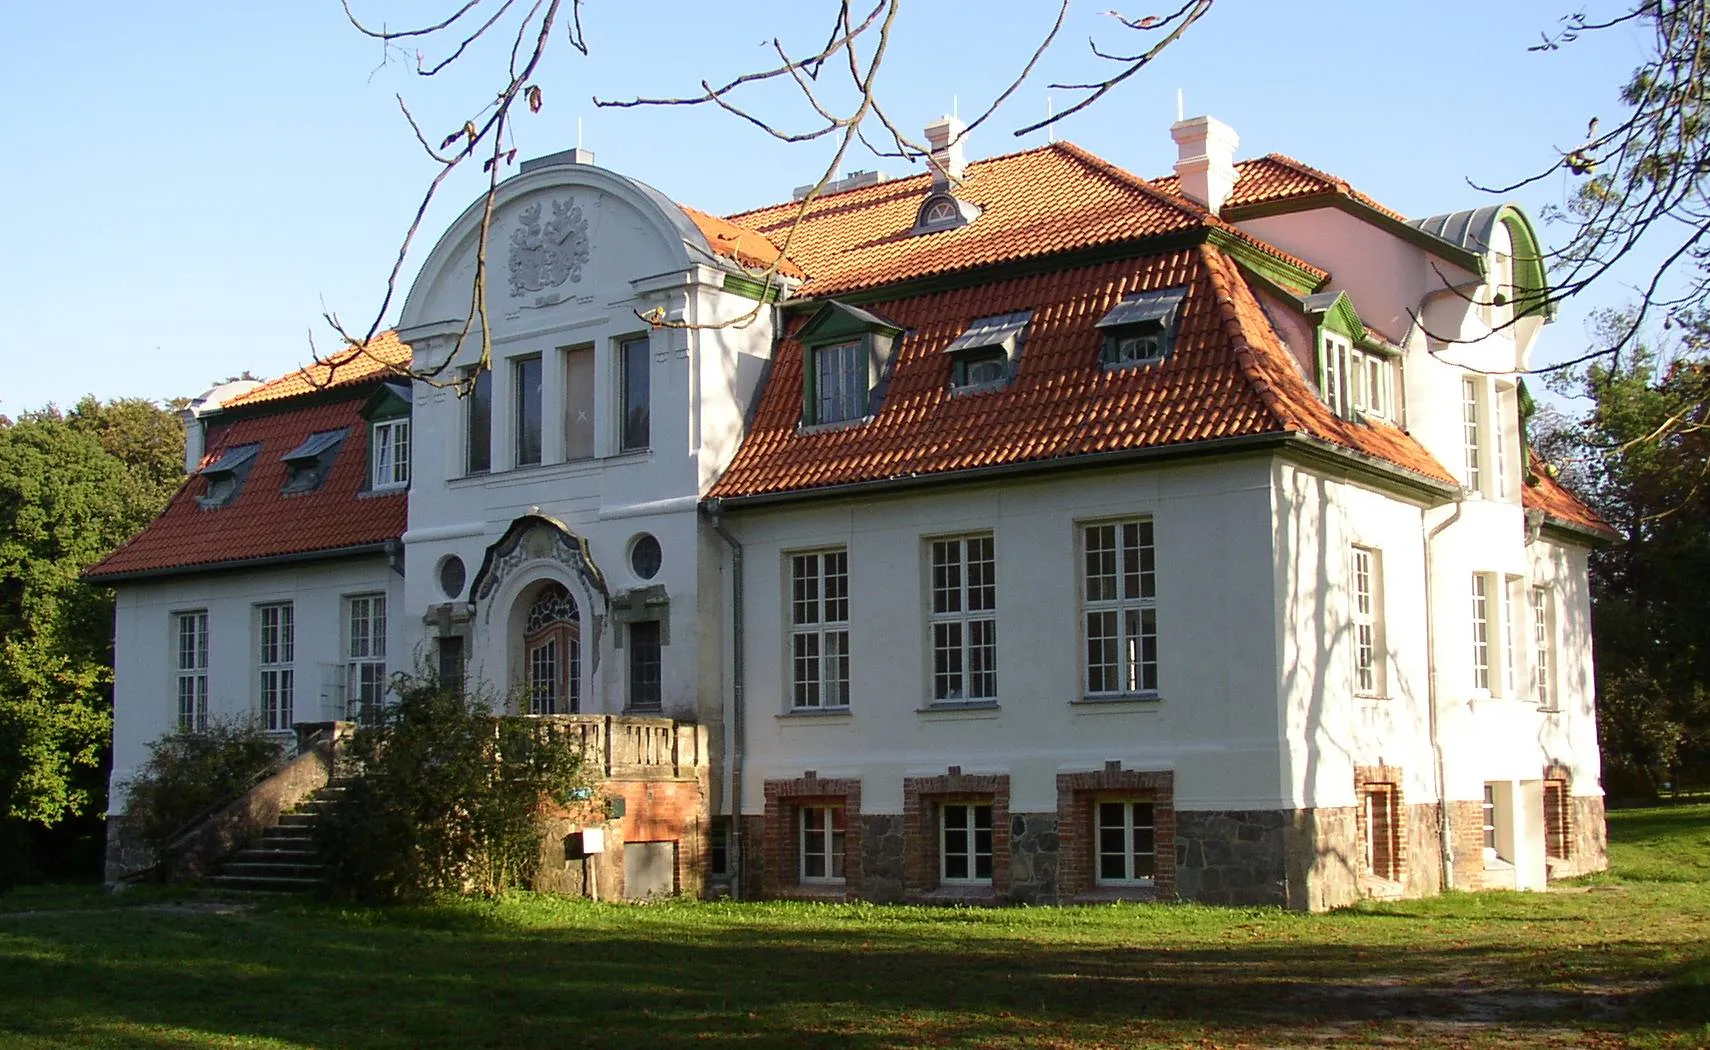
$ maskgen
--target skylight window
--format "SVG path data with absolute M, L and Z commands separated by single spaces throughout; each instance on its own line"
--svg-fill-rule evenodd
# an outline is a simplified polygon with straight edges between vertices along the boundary
M 287 466 L 287 479 L 282 491 L 288 493 L 314 491 L 323 483 L 346 433 L 344 428 L 313 433 L 303 443 L 282 457 Z
M 213 461 L 198 470 L 198 474 L 207 479 L 207 488 L 197 502 L 204 509 L 214 509 L 226 506 L 235 500 L 261 447 L 259 442 L 227 448 Z
M 993 386 L 1007 381 L 1018 358 L 1032 312 L 1028 310 L 977 319 L 943 351 L 952 357 L 952 387 L 957 390 Z
M 1167 356 L 1173 342 L 1179 311 L 1187 290 L 1184 286 L 1128 294 L 1095 325 L 1105 336 L 1102 359 L 1107 368 L 1138 366 L 1158 361 Z

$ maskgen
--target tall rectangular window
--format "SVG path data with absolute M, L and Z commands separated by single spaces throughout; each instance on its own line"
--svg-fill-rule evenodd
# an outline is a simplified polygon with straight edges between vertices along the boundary
M 514 360 L 512 364 L 513 390 L 513 423 L 515 434 L 515 465 L 522 466 L 539 464 L 542 459 L 542 360 L 538 355 Z
M 662 639 L 660 621 L 635 621 L 626 625 L 627 638 L 625 642 L 628 664 L 628 707 L 633 712 L 659 712 L 662 708 Z
M 294 716 L 294 606 L 290 602 L 263 605 L 258 608 L 260 689 L 263 726 L 270 731 L 282 731 L 291 729 Z
M 1086 649 L 1085 688 L 1089 695 L 1118 695 L 1156 692 L 1158 685 L 1157 602 L 1153 521 L 1147 518 L 1085 526 L 1082 532 L 1084 564 L 1082 599 Z
M 845 876 L 845 809 L 839 805 L 805 805 L 799 809 L 799 867 L 802 882 L 842 882 Z
M 1504 424 L 1509 420 L 1518 418 L 1514 406 L 1514 389 L 1499 387 L 1496 392 L 1489 437 L 1493 461 L 1492 468 L 1494 487 L 1494 496 L 1499 499 L 1509 499 L 1510 490 L 1508 442 Z
M 1095 839 L 1097 851 L 1097 882 L 1101 884 L 1118 884 L 1151 883 L 1155 873 L 1155 822 L 1153 804 L 1149 802 L 1129 801 L 1104 801 L 1095 804 Z
M 348 598 L 346 602 L 347 626 L 346 702 L 349 710 L 364 724 L 372 724 L 378 720 L 386 685 L 386 639 L 387 621 L 386 600 L 384 595 L 362 595 Z
M 1327 334 L 1323 338 L 1322 390 L 1326 404 L 1337 414 L 1344 416 L 1349 415 L 1350 391 L 1350 347 L 1345 341 Z
M 590 459 L 595 455 L 594 391 L 595 379 L 595 351 L 591 345 L 564 350 L 565 399 L 564 436 L 565 459 L 570 460 Z
M 1554 778 L 1544 780 L 1543 795 L 1546 857 L 1566 860 L 1571 856 L 1572 842 L 1570 833 L 1572 828 L 1571 809 L 1571 799 L 1568 781 Z
M 482 367 L 477 369 L 465 369 L 463 373 L 465 411 L 466 457 L 466 470 L 468 474 L 485 473 L 491 468 L 492 387 L 490 370 Z
M 813 423 L 826 423 L 860 419 L 866 414 L 868 394 L 867 369 L 864 340 L 847 342 L 814 348 L 811 352 L 813 363 Z
M 988 882 L 992 879 L 993 859 L 992 807 L 988 804 L 948 803 L 940 806 L 940 881 L 950 883 Z
M 1553 603 L 1550 589 L 1545 586 L 1534 586 L 1531 591 L 1533 646 L 1534 697 L 1540 708 L 1553 709 L 1555 705 L 1554 675 L 1555 663 L 1554 639 L 1555 627 Z
M 799 709 L 844 708 L 849 705 L 849 639 L 848 562 L 846 549 L 790 555 L 791 619 L 792 707 Z
M 996 659 L 997 655 L 995 556 L 991 535 L 931 541 L 930 548 L 931 613 L 929 626 L 933 658 L 932 700 L 948 702 L 997 699 Z
M 1381 551 L 1355 545 L 1352 549 L 1352 618 L 1354 633 L 1355 692 L 1367 696 L 1383 696 L 1386 691 L 1384 625 L 1382 601 L 1382 568 Z
M 440 688 L 461 695 L 465 687 L 465 657 L 463 637 L 458 635 L 445 635 L 438 639 L 436 648 L 437 658 L 437 677 Z
M 622 451 L 643 450 L 650 447 L 650 373 L 651 367 L 650 336 L 640 335 L 619 342 L 621 401 L 621 434 L 620 447 Z
M 208 615 L 205 609 L 174 614 L 175 654 L 175 681 L 177 705 L 177 727 L 182 732 L 200 732 L 206 730 L 208 721 L 208 677 L 209 655 Z
M 1466 485 L 1469 489 L 1483 490 L 1481 430 L 1480 393 L 1481 383 L 1477 378 L 1463 376 L 1463 436 Z
M 1502 668 L 1503 696 L 1516 697 L 1520 695 L 1518 690 L 1519 614 L 1523 599 L 1522 594 L 1523 582 L 1520 577 L 1510 576 L 1505 579 L 1502 594 Z
M 408 485 L 410 474 L 410 420 L 407 416 L 375 422 L 371 429 L 371 487 L 376 490 L 402 487 Z
M 1472 667 L 1474 688 L 1488 691 L 1491 686 L 1490 661 L 1490 596 L 1489 575 L 1475 572 L 1472 576 Z
M 1366 784 L 1361 792 L 1359 818 L 1361 830 L 1362 870 L 1364 874 L 1391 881 L 1399 881 L 1402 876 L 1401 822 L 1397 792 L 1394 784 Z

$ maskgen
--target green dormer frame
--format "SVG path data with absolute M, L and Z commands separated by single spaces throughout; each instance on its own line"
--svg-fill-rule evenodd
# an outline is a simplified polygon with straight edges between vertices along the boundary
M 364 402 L 359 411 L 361 418 L 371 423 L 410 415 L 412 407 L 409 387 L 405 382 L 389 380 L 381 384 Z
M 1530 218 L 1519 208 L 1510 204 L 1502 207 L 1496 219 L 1505 226 L 1510 236 L 1512 250 L 1513 282 L 1517 290 L 1517 298 L 1524 304 L 1524 308 L 1516 310 L 1516 318 L 1541 312 L 1546 321 L 1554 319 L 1557 311 L 1556 303 L 1552 301 L 1540 242 Z
M 837 300 L 828 300 L 795 333 L 802 350 L 802 426 L 812 426 L 854 422 L 869 418 L 877 412 L 884 378 L 902 328 L 873 313 Z M 846 401 L 840 406 L 824 404 L 821 397 L 821 354 L 833 352 L 844 354 L 850 344 L 856 345 L 853 402 Z

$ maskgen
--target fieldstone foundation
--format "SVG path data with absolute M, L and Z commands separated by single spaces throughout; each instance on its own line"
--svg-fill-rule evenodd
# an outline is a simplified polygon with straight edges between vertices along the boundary
M 904 900 L 906 879 L 904 818 L 903 814 L 863 814 L 860 819 L 862 824 L 861 898 L 884 904 Z
M 1318 912 L 1351 904 L 1360 898 L 1361 854 L 1355 808 L 1351 807 L 1324 807 L 1287 813 L 1283 836 L 1286 882 L 1283 903 L 1291 909 Z
M 104 881 L 107 886 L 112 887 L 148 871 L 157 863 L 157 853 L 143 843 L 130 817 L 122 815 L 108 815 L 106 819 L 107 830 L 105 848 Z
M 1606 870 L 1608 866 L 1605 800 L 1600 796 L 1572 797 L 1570 827 L 1566 830 L 1570 856 L 1563 858 L 1550 857 L 1548 861 L 1550 878 L 1565 878 Z
M 1053 904 L 1059 900 L 1059 850 L 1058 817 L 1056 813 L 1035 813 L 1031 814 L 1012 814 L 1010 820 L 1011 839 L 1010 900 L 1016 903 L 1033 904 Z
M 1175 891 L 1180 899 L 1227 905 L 1286 904 L 1285 831 L 1290 825 L 1289 814 L 1282 811 L 1177 811 L 1175 815 Z

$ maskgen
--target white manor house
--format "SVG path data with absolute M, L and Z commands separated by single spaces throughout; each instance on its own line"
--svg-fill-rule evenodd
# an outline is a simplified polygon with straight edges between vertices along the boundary
M 500 695 L 511 713 L 580 720 L 617 740 L 671 741 L 674 774 L 624 782 L 597 860 L 626 891 L 839 899 L 1064 902 L 1132 897 L 1329 908 L 1358 899 L 1488 887 L 1530 888 L 1606 865 L 1590 642 L 1587 552 L 1614 534 L 1533 460 L 1523 438 L 1523 374 L 1548 315 L 1523 309 L 1545 282 L 1532 221 L 1512 205 L 1407 219 L 1327 174 L 1278 154 L 1235 161 L 1236 134 L 1205 116 L 1176 123 L 1176 173 L 1141 179 L 1066 142 L 969 163 L 953 117 L 931 124 L 932 171 L 903 179 L 857 174 L 812 202 L 781 256 L 797 201 L 718 219 L 571 151 L 530 161 L 498 187 L 491 227 L 490 367 L 465 339 L 481 201 L 445 231 L 410 291 L 395 332 L 302 373 L 212 390 L 189 411 L 188 480 L 161 517 L 87 575 L 117 590 L 114 786 L 132 776 L 154 738 L 216 719 L 255 717 L 271 730 L 361 718 L 384 702 L 392 675 L 423 669 Z M 114 790 L 110 878 L 123 874 L 124 793 Z M 468 396 L 410 374 L 461 378 Z

